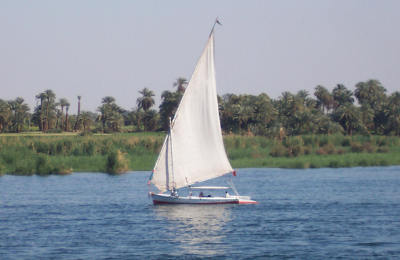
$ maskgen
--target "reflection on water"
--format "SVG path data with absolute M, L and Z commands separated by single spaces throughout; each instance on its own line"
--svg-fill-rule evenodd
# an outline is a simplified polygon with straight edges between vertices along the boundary
M 201 254 L 209 255 L 224 254 L 225 252 L 224 240 L 226 239 L 226 233 L 221 231 L 231 220 L 231 212 L 233 205 L 177 205 L 171 206 L 165 205 L 154 207 L 156 214 L 158 220 L 166 223 L 168 227 L 167 229 L 171 235 L 173 241 L 176 241 L 185 254 Z

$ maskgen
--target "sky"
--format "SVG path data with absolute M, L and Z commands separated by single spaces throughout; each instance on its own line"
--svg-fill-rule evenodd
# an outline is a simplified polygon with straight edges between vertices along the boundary
M 277 98 L 285 91 L 295 92 L 304 89 L 312 94 L 316 85 L 322 85 L 331 90 L 337 84 L 343 84 L 353 90 L 356 83 L 370 79 L 379 79 L 389 94 L 400 90 L 400 1 L 341 0 L 333 1 L 323 0 L 283 1 L 251 0 L 247 1 L 219 0 L 185 1 L 181 0 L 113 1 L 30 1 L 0 0 L 0 99 L 7 100 L 23 97 L 32 109 L 38 103 L 34 96 L 47 89 L 52 89 L 58 98 L 67 98 L 71 104 L 70 112 L 77 113 L 77 95 L 82 95 L 82 110 L 95 111 L 105 96 L 113 96 L 122 108 L 131 109 L 136 107 L 136 99 L 141 95 L 137 92 L 145 87 L 154 91 L 157 107 L 160 103 L 162 90 L 174 90 L 173 83 L 178 77 L 190 78 L 216 17 L 224 24 L 215 29 L 215 56 L 218 93 L 253 94 L 267 93 L 271 98 Z

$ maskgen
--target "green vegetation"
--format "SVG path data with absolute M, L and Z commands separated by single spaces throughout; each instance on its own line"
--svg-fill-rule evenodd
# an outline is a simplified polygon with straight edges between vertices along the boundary
M 396 137 L 376 136 L 347 136 L 336 134 L 338 135 L 309 135 L 290 137 L 285 138 L 281 141 L 258 137 L 229 136 L 225 138 L 228 153 L 234 167 L 266 167 L 289 168 L 313 168 L 330 167 L 335 168 L 340 167 L 373 166 L 400 165 L 400 138 Z
M 149 170 L 153 167 L 164 138 L 164 134 L 159 132 L 143 132 L 137 133 L 74 135 L 53 134 L 13 135 L 0 135 L 0 173 L 6 173 L 18 175 L 32 175 L 67 174 L 71 172 L 105 172 L 116 174 L 131 170 Z M 225 146 L 233 167 L 237 168 L 250 167 L 308 168 L 392 165 L 400 165 L 400 138 L 393 136 L 347 136 L 340 134 L 334 135 L 308 135 L 289 137 L 285 137 L 281 140 L 258 136 L 250 136 L 228 135 L 224 137 Z
M 266 94 L 252 95 L 244 94 L 240 95 L 228 94 L 218 97 L 221 125 L 225 134 L 249 134 L 281 139 L 288 136 L 315 134 L 376 135 L 391 135 L 400 136 L 400 91 L 389 94 L 380 82 L 374 79 L 357 83 L 353 92 L 342 84 L 337 84 L 331 91 L 320 85 L 315 87 L 313 96 L 305 90 L 301 90 L 296 93 L 284 92 L 276 99 L 272 99 Z M 51 90 L 46 90 L 36 95 L 37 103 L 32 114 L 28 113 L 30 109 L 21 97 L 7 101 L 0 99 L 0 133 L 18 133 L 37 130 L 48 133 L 76 132 L 109 133 L 153 131 L 167 131 L 169 126 L 169 118 L 172 118 L 185 91 L 187 80 L 179 77 L 173 85 L 176 91 L 165 90 L 161 96 L 161 102 L 158 109 L 153 109 L 155 102 L 153 91 L 146 88 L 138 91 L 140 95 L 136 101 L 136 105 L 131 111 L 120 107 L 114 97 L 108 96 L 102 98 L 100 105 L 95 112 L 85 111 L 80 111 L 82 97 L 77 95 L 77 115 L 69 115 L 70 103 L 64 98 L 56 99 L 55 93 Z
M 389 94 L 379 81 L 374 79 L 357 83 L 353 91 L 338 83 L 331 91 L 322 86 L 316 86 L 313 98 L 305 89 L 296 93 L 284 92 L 276 99 L 271 99 L 265 92 L 258 95 L 242 95 L 228 94 L 218 97 L 221 126 L 225 136 L 226 150 L 234 167 L 278 167 L 285 168 L 340 167 L 386 165 L 400 165 L 400 91 Z M 155 103 L 153 91 L 145 88 L 139 91 L 140 96 L 136 101 L 136 107 L 129 111 L 121 108 L 113 97 L 109 96 L 103 98 L 96 112 L 80 111 L 82 96 L 77 96 L 77 115 L 69 115 L 70 103 L 64 98 L 56 99 L 56 94 L 51 90 L 46 90 L 36 95 L 37 103 L 32 112 L 22 98 L 7 101 L 0 99 L 0 174 L 6 173 L 24 175 L 32 175 L 67 174 L 73 171 L 107 172 L 111 174 L 117 174 L 129 170 L 148 170 L 152 168 L 162 144 L 164 135 L 188 84 L 186 78 L 179 78 L 172 84 L 177 89 L 173 91 L 166 90 L 162 94 L 159 109 L 152 109 Z
M 120 173 L 130 169 L 140 170 L 151 169 L 155 159 L 162 144 L 164 138 L 162 133 L 138 133 L 136 134 L 109 134 L 91 135 L 35 134 L 31 136 L 27 135 L 22 136 L 18 135 L 14 135 L 0 136 L 0 163 L 3 172 L 21 175 L 26 175 L 37 174 L 41 175 L 54 174 L 65 174 L 72 171 L 105 172 L 113 173 Z
M 115 151 L 111 151 L 107 156 L 106 167 L 106 172 L 110 173 L 111 174 L 119 174 L 128 171 L 128 162 L 124 154 L 119 150 Z

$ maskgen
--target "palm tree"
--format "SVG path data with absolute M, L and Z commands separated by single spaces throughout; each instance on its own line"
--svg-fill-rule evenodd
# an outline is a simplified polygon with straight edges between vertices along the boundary
M 369 80 L 366 82 L 360 82 L 356 84 L 356 89 L 354 93 L 354 94 L 358 101 L 361 105 L 365 104 L 369 104 L 372 107 L 376 108 L 376 106 L 380 106 L 381 105 L 385 102 L 386 98 L 386 93 L 385 95 L 386 90 L 378 80 Z
M 370 130 L 378 134 L 384 134 L 383 128 L 385 127 L 387 121 L 386 110 L 388 99 L 386 95 L 386 90 L 378 80 L 369 80 L 365 82 L 360 82 L 356 84 L 356 89 L 354 93 L 364 112 L 365 111 L 371 111 L 367 114 L 372 114 L 372 123 L 367 125 Z
M 386 133 L 392 133 L 398 136 L 400 135 L 400 92 L 397 91 L 392 94 L 389 98 L 387 117 L 388 118 L 386 128 Z
M 333 90 L 332 92 L 334 101 L 335 101 L 335 106 L 336 108 L 343 105 L 349 104 L 353 104 L 354 100 L 353 96 L 352 98 L 353 93 L 342 84 L 338 84 Z
M 159 109 L 161 125 L 164 130 L 168 130 L 169 128 L 169 118 L 173 118 L 174 115 L 181 99 L 183 94 L 182 93 L 178 91 L 176 92 L 164 91 L 161 96 L 162 100 L 161 105 L 160 103 Z
M 307 90 L 299 90 L 296 95 L 297 97 L 305 101 L 309 96 L 309 94 Z
M 365 126 L 362 124 L 361 119 L 359 108 L 354 106 L 353 104 L 347 103 L 347 104 L 339 106 L 338 108 L 333 115 L 334 119 L 339 123 L 340 123 L 348 135 L 352 135 L 353 131 L 356 130 L 365 130 Z
M 81 105 L 80 107 L 81 102 L 80 104 L 81 100 L 81 96 L 79 95 L 77 96 L 78 100 L 78 117 L 80 114 L 80 109 Z
M 20 97 L 19 97 L 12 101 L 9 101 L 10 107 L 12 111 L 12 121 L 11 119 L 12 125 L 12 131 L 18 133 L 22 131 L 23 127 L 27 120 L 29 116 L 28 112 L 30 110 L 28 105 L 24 103 L 24 99 Z
M 369 132 L 373 131 L 375 129 L 374 120 L 374 109 L 371 108 L 368 104 L 364 104 L 359 108 L 361 113 L 361 120 Z
M 178 92 L 183 94 L 185 91 L 186 86 L 188 83 L 187 79 L 182 77 L 179 77 L 173 84 L 174 87 L 177 87 L 177 90 Z
M 134 129 L 136 129 L 136 131 L 140 131 L 144 130 L 142 128 L 144 116 L 145 112 L 141 109 L 138 108 L 134 109 L 129 113 L 130 120 L 134 126 Z
M 328 112 L 329 112 L 329 110 L 333 108 L 333 104 L 334 102 L 333 98 L 329 91 L 324 87 L 320 85 L 319 85 L 315 87 L 315 91 L 314 94 L 317 99 L 317 107 L 321 108 L 323 113 Z
M 264 128 L 265 128 L 275 119 L 277 112 L 273 106 L 271 102 L 271 100 L 267 94 L 263 93 L 256 97 L 256 99 L 253 105 L 255 123 L 259 125 L 259 127 Z
M 39 125 L 39 129 L 42 131 L 45 131 L 46 129 L 46 120 L 45 111 L 43 108 L 46 98 L 46 94 L 47 93 L 43 92 L 36 95 L 36 99 L 40 100 L 40 105 L 36 107 L 36 111 L 38 114 Z
M 68 105 L 68 100 L 64 98 L 62 98 L 59 100 L 59 104 L 61 108 L 61 122 L 60 124 L 62 129 L 64 127 L 65 129 L 64 124 L 64 106 L 65 108 L 67 103 Z
M 146 131 L 153 131 L 157 129 L 158 127 L 159 115 L 156 110 L 152 109 L 147 111 L 144 113 L 143 123 L 144 129 Z
M 115 98 L 114 98 L 110 96 L 107 96 L 102 99 L 102 104 L 98 109 L 98 110 L 101 114 L 100 119 L 102 123 L 103 131 L 120 131 L 123 123 L 122 109 L 115 103 Z
M 10 119 L 12 115 L 11 109 L 9 103 L 1 99 L 0 100 L 0 132 L 4 132 L 7 129 Z
M 51 90 L 49 89 L 44 92 L 45 93 L 46 103 L 46 130 L 50 129 L 51 123 L 51 118 L 53 118 L 55 114 L 54 112 L 56 108 L 55 101 L 56 96 L 54 92 Z
M 78 100 L 78 111 L 76 120 L 74 128 L 75 131 L 77 131 L 80 126 L 81 122 L 80 113 L 81 96 L 79 95 L 77 96 Z
M 67 101 L 65 105 L 66 109 L 66 113 L 65 124 L 65 129 L 63 130 L 68 131 L 69 131 L 69 124 L 68 113 L 70 105 L 69 101 L 68 103 Z
M 102 99 L 102 104 L 111 104 L 115 102 L 115 98 L 111 96 L 107 96 Z
M 84 131 L 90 131 L 91 126 L 94 122 L 96 118 L 96 114 L 87 111 L 83 111 L 81 114 L 81 118 L 83 126 Z
M 137 99 L 137 105 L 139 109 L 143 109 L 146 113 L 155 103 L 155 102 L 153 98 L 155 95 L 152 91 L 146 88 L 145 88 L 138 92 L 142 95 L 142 96 Z
M 40 105 L 37 105 L 35 109 L 34 117 L 38 124 L 40 130 L 45 132 L 50 129 L 54 125 L 54 121 L 56 118 L 56 104 L 55 100 L 56 96 L 52 90 L 49 89 L 45 91 L 36 95 L 36 99 L 40 100 Z

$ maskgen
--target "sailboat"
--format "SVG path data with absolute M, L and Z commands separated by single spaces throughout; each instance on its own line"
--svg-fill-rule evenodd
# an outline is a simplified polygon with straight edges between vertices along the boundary
M 230 195 L 227 190 L 230 187 L 217 187 L 213 186 L 199 187 L 193 187 L 194 184 L 212 179 L 231 173 L 236 176 L 235 172 L 230 164 L 224 147 L 220 122 L 216 86 L 214 58 L 214 29 L 216 21 L 212 29 L 207 42 L 181 100 L 174 117 L 170 122 L 170 126 L 157 160 L 149 179 L 148 184 L 153 184 L 161 193 L 149 192 L 154 204 L 257 204 L 248 196 L 240 196 L 232 182 L 230 182 L 234 195 Z M 225 195 L 218 196 L 204 195 L 203 190 L 225 190 Z M 178 190 L 185 187 L 189 190 L 188 195 L 184 196 L 178 195 Z M 202 190 L 197 194 L 193 195 L 193 190 Z

